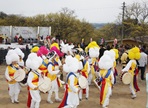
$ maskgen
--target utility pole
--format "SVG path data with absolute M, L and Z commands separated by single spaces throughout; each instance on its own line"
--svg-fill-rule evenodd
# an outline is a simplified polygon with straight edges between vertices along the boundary
M 123 24 L 124 20 L 124 12 L 126 5 L 125 7 L 125 2 L 123 2 L 122 11 L 122 29 L 121 40 L 121 44 L 123 44 L 124 31 L 124 22 Z

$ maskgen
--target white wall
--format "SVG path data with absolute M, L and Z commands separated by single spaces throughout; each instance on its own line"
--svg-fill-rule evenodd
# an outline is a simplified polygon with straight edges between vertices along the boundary
M 51 27 L 26 27 L 12 26 L 0 26 L 0 34 L 1 34 L 5 35 L 6 33 L 6 36 L 10 37 L 12 39 L 17 35 L 15 34 L 19 34 L 19 37 L 21 34 L 22 37 L 26 39 L 29 38 L 37 38 L 38 32 L 41 37 L 43 35 L 45 38 L 47 35 L 51 35 Z

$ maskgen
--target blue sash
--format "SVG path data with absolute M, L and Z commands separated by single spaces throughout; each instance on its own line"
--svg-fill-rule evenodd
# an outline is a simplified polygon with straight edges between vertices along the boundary
M 47 67 L 49 65 L 47 64 L 46 64 L 43 60 L 42 64 Z
M 11 64 L 10 65 L 13 69 L 17 70 L 20 69 L 16 67 Z
M 53 67 L 55 65 L 51 62 L 50 61 L 47 65 L 47 68 L 49 64 L 50 66 L 50 63 Z
M 58 65 L 58 61 L 57 63 L 54 59 L 54 65 Z
M 110 75 L 111 71 L 111 70 L 110 68 L 104 78 L 106 78 Z M 103 77 L 101 77 L 100 80 L 101 82 L 103 79 Z
M 83 63 L 83 67 L 84 67 L 87 61 L 88 60 L 85 60 L 81 63 Z
M 66 81 L 67 83 L 69 78 L 72 74 L 73 75 L 76 77 L 76 75 L 72 72 L 70 72 L 67 77 Z

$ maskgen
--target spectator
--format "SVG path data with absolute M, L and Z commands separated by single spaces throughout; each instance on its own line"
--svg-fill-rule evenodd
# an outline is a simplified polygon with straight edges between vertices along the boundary
M 140 59 L 138 61 L 139 63 L 138 68 L 141 72 L 141 80 L 145 80 L 144 76 L 147 63 L 147 54 L 145 53 L 143 47 L 141 50 L 140 56 L 141 55 Z
M 80 44 L 80 46 L 84 51 L 85 47 L 84 38 L 83 38 Z
M 104 52 L 106 49 L 102 43 L 100 46 L 99 55 L 99 59 L 103 56 Z
M 14 41 L 17 42 L 18 40 L 18 36 L 17 34 L 14 38 Z
M 125 47 L 125 51 L 124 52 L 121 56 L 122 69 L 123 68 L 124 68 L 128 62 L 129 61 L 128 54 L 129 47 L 126 45 Z
M 39 38 L 42 40 L 43 40 L 43 35 Z

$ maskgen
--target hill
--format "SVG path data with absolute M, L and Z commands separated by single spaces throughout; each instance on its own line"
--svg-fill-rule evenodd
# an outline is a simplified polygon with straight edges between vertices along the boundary
M 105 25 L 107 24 L 105 23 L 90 23 L 92 24 L 94 28 L 98 29 L 104 26 Z

